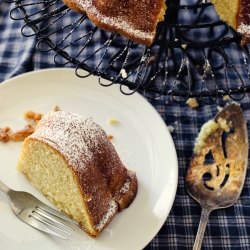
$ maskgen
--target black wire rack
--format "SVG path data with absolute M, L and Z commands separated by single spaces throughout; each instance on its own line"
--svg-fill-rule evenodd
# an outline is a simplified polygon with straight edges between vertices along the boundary
M 87 77 L 92 74 L 98 76 L 99 85 L 108 86 L 115 84 L 120 84 L 120 89 L 123 94 L 129 95 L 140 90 L 148 99 L 154 99 L 169 95 L 174 101 L 183 102 L 190 98 L 200 98 L 205 104 L 214 104 L 219 97 L 229 96 L 233 100 L 239 101 L 250 91 L 248 66 L 250 54 L 247 46 L 240 46 L 241 35 L 236 32 L 220 20 L 211 3 L 207 1 L 188 0 L 184 1 L 178 0 L 166 0 L 167 8 L 164 21 L 158 24 L 155 39 L 151 46 L 141 45 L 116 34 L 103 31 L 91 23 L 87 16 L 76 13 L 71 10 L 60 0 L 44 0 L 36 2 L 29 0 L 3 0 L 14 5 L 10 15 L 13 20 L 25 22 L 20 32 L 26 37 L 37 36 L 37 49 L 43 53 L 53 51 L 55 64 L 60 66 L 73 65 L 77 76 L 83 78 Z M 108 79 L 108 84 L 101 79 Z

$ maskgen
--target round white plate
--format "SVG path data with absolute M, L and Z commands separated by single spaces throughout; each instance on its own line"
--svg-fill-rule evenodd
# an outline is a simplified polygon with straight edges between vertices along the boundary
M 91 76 L 85 79 L 75 76 L 74 69 L 51 69 L 32 72 L 15 77 L 0 84 L 0 128 L 7 126 L 14 130 L 18 129 L 29 122 L 23 118 L 24 112 L 31 110 L 45 114 L 50 111 L 57 105 L 62 110 L 75 112 L 90 117 L 104 128 L 108 135 L 113 135 L 113 143 L 117 151 L 127 168 L 136 171 L 139 183 L 137 196 L 131 206 L 122 212 L 118 213 L 98 239 L 92 239 L 83 230 L 79 229 L 66 241 L 50 236 L 31 227 L 22 222 L 12 213 L 5 195 L 0 191 L 0 250 L 7 250 L 50 250 L 63 249 L 68 250 L 93 249 L 104 250 L 108 249 L 117 250 L 139 250 L 144 248 L 155 236 L 167 218 L 173 203 L 177 186 L 178 168 L 176 152 L 171 136 L 165 124 L 157 112 L 143 97 L 136 93 L 130 96 L 123 95 L 116 84 L 107 88 L 99 86 L 97 77 Z M 15 169 L 22 142 L 0 143 L 0 180 L 14 190 L 20 190 L 30 192 L 48 205 L 54 206 L 45 198 L 19 173 Z M 108 122 L 108 118 L 115 118 L 118 122 L 112 125 Z

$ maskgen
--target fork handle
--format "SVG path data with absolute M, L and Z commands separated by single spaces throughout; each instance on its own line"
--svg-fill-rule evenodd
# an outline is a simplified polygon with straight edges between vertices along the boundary
M 195 241 L 193 248 L 193 250 L 200 250 L 201 248 L 203 238 L 206 227 L 209 217 L 210 214 L 212 210 L 210 208 L 204 207 L 206 208 L 202 208 L 202 211 L 199 225 Z
M 8 192 L 10 191 L 10 187 L 9 189 L 5 184 L 1 182 L 1 179 L 0 181 L 0 190 L 6 194 L 7 196 L 8 194 Z

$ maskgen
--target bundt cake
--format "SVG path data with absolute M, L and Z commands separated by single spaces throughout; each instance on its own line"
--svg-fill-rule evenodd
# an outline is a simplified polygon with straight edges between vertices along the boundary
M 137 180 L 136 173 L 125 168 L 113 146 L 103 129 L 91 119 L 71 112 L 57 111 L 44 116 L 38 123 L 34 133 L 24 140 L 16 169 L 26 176 L 28 180 L 58 208 L 79 223 L 79 224 L 91 237 L 97 237 L 109 223 L 118 211 L 121 211 L 132 203 L 137 193 Z
M 227 23 L 236 31 L 240 33 L 241 33 L 242 37 L 241 43 L 242 45 L 246 44 L 250 42 L 250 0 L 211 0 L 212 5 L 213 4 L 216 11 L 220 17 L 221 20 Z
M 164 0 L 149 0 L 145 1 L 123 0 L 63 0 L 66 5 L 71 9 L 77 12 L 87 15 L 92 22 L 98 27 L 106 31 L 117 33 L 122 35 L 132 40 L 142 44 L 149 45 L 153 42 L 158 22 L 164 20 L 164 15 L 167 7 Z

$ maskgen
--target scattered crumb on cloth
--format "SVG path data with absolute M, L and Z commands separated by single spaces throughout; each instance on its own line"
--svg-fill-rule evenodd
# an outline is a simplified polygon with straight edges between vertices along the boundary
M 187 104 L 192 108 L 196 108 L 200 105 L 199 104 L 196 98 L 190 98 L 186 101 L 186 105 Z
M 173 133 L 174 129 L 174 127 L 170 125 L 168 126 L 167 127 L 170 133 Z

